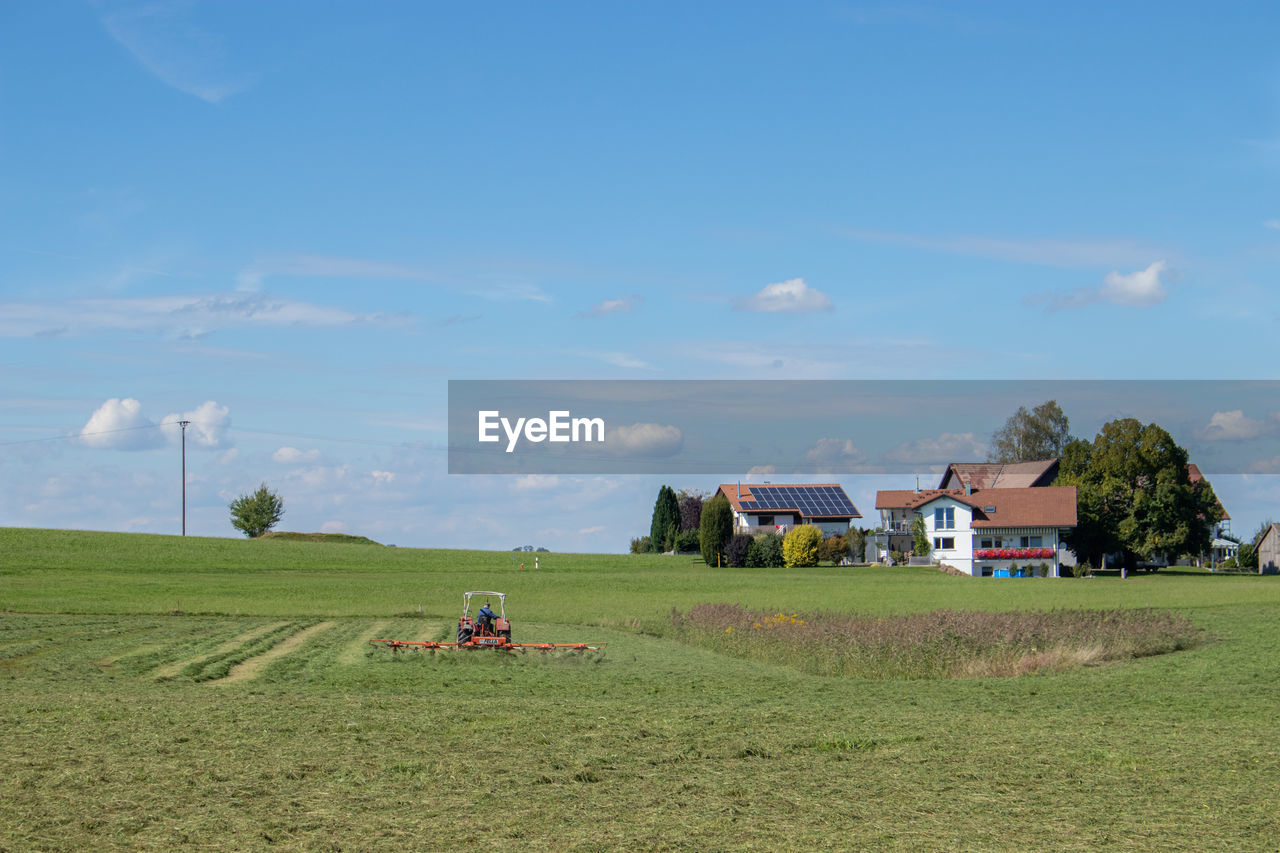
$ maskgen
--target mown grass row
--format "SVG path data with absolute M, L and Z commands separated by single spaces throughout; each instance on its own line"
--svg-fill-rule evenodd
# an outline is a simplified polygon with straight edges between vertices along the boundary
M 942 610 L 901 616 L 850 615 L 827 612 L 760 611 L 724 603 L 696 605 L 686 612 L 673 610 L 666 634 L 681 641 L 728 654 L 792 667 L 815 675 L 899 679 L 1011 676 L 1061 671 L 1071 667 L 1168 653 L 1196 646 L 1205 636 L 1185 615 L 1153 610 L 1070 610 L 997 612 Z
M 305 620 L 282 625 L 234 649 L 189 662 L 179 672 L 180 676 L 196 682 L 210 681 L 225 678 L 233 667 L 266 652 L 296 633 L 314 624 L 316 620 Z

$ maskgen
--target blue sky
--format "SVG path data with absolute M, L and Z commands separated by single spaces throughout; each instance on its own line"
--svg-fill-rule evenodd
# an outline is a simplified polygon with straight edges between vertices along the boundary
M 13 2 L 0 12 L 0 474 L 0 525 L 178 532 L 179 450 L 166 420 L 187 415 L 188 532 L 232 536 L 225 504 L 264 480 L 286 499 L 285 529 L 344 530 L 403 545 L 616 551 L 644 530 L 661 477 L 447 476 L 444 450 L 447 379 L 1274 379 L 1280 246 L 1280 12 L 1274 4 L 1026 3 L 488 3 Z M 1280 484 L 1261 473 L 1213 479 L 1241 531 L 1280 513 Z M 1224 440 L 1266 434 L 1280 400 L 1262 400 L 1218 420 Z M 904 484 L 856 476 L 840 479 L 866 516 L 876 487 Z M 707 489 L 748 472 L 674 479 L 672 486 Z

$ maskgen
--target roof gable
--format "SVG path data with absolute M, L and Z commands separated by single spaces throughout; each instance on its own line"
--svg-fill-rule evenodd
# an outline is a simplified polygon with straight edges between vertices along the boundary
M 967 486 L 973 489 L 1041 487 L 1048 487 L 1057 476 L 1059 459 L 1051 459 L 1012 463 L 987 462 L 967 463 L 950 463 L 939 484 L 939 488 L 962 488 Z

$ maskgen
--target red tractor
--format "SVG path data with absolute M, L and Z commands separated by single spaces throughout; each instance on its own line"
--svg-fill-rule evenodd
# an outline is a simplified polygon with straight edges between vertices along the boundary
M 511 627 L 505 611 L 505 593 L 489 591 L 464 592 L 463 611 L 458 623 L 457 642 L 433 641 L 405 641 L 390 639 L 372 639 L 369 643 L 393 652 L 429 650 L 434 654 L 435 650 L 489 648 L 522 653 L 532 650 L 543 652 L 582 652 L 603 650 L 605 643 L 513 643 L 511 639 Z M 484 596 L 484 602 L 473 617 L 471 611 L 472 598 L 476 596 Z M 498 612 L 491 610 L 491 600 L 497 598 Z
M 468 646 L 511 647 L 511 625 L 505 613 L 505 594 L 500 592 L 484 591 L 464 592 L 464 608 L 458 624 L 457 641 L 459 647 Z M 471 615 L 471 601 L 473 596 L 485 596 L 484 602 L 473 619 Z M 496 613 L 491 609 L 490 601 L 493 596 L 497 598 L 499 609 Z

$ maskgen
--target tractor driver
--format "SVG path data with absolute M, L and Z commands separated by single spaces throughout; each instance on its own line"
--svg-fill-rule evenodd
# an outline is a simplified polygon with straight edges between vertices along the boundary
M 492 623 L 495 616 L 494 612 L 491 610 L 489 601 L 486 599 L 483 605 L 477 614 L 479 622 L 484 630 L 492 631 Z

